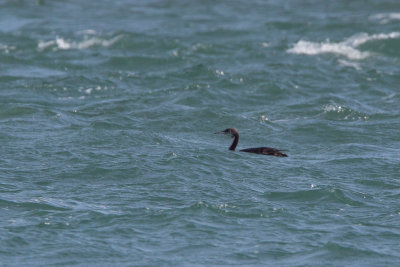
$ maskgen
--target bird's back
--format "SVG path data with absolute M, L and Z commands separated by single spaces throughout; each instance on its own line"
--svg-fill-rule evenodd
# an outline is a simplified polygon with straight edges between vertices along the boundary
M 240 150 L 241 152 L 245 152 L 259 154 L 270 155 L 280 157 L 287 157 L 287 155 L 286 154 L 282 152 L 277 149 L 268 147 L 260 147 L 256 148 L 251 148 Z

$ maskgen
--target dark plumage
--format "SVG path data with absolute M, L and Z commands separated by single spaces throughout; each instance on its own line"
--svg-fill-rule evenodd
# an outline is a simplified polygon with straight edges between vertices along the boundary
M 270 155 L 280 157 L 286 157 L 288 156 L 284 153 L 283 153 L 277 149 L 268 147 L 260 147 L 256 148 L 249 148 L 241 150 L 239 151 L 244 152 L 253 153 L 266 155 Z M 218 134 L 222 134 L 231 135 L 232 139 L 233 137 L 234 139 L 229 149 L 234 151 L 238 143 L 239 139 L 239 135 L 238 131 L 234 128 L 228 128 L 223 131 L 215 133 Z

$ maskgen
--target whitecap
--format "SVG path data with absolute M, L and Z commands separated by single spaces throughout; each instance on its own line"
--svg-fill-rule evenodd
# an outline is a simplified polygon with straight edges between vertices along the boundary
M 56 43 L 59 49 L 61 49 L 66 50 L 71 48 L 72 47 L 71 43 L 69 43 L 62 38 L 58 38 L 57 36 L 56 41 Z
M 217 70 L 215 71 L 218 76 L 224 76 L 225 75 L 224 71 L 220 70 Z
M 287 50 L 287 52 L 297 54 L 315 55 L 319 54 L 330 53 L 337 54 L 345 56 L 350 59 L 363 59 L 370 55 L 368 52 L 362 52 L 344 43 L 332 43 L 328 42 L 318 43 L 301 40 L 295 44 L 291 49 Z
M 79 49 L 77 50 L 87 49 L 93 46 L 99 46 L 108 47 L 112 45 L 122 38 L 122 34 L 109 39 L 104 39 L 97 37 L 93 36 L 89 37 L 85 36 L 85 38 L 81 41 L 73 41 L 67 40 L 61 37 L 56 37 L 56 40 L 43 41 L 39 41 L 38 45 L 38 49 L 41 51 L 46 49 L 52 47 L 56 50 L 62 50 Z
M 4 51 L 5 54 L 9 54 L 10 52 L 11 51 L 16 49 L 16 47 L 14 46 L 4 45 L 0 43 L 0 51 Z
M 369 35 L 365 33 L 361 33 L 353 36 L 344 41 L 346 42 L 345 43 L 352 47 L 356 47 L 361 45 L 370 41 L 378 40 L 395 39 L 399 38 L 400 36 L 400 32 L 393 32 L 391 33 L 385 34 L 385 33 Z
M 108 47 L 112 45 L 116 42 L 121 38 L 121 36 L 117 36 L 109 40 L 102 39 L 97 37 L 87 38 L 80 42 L 68 42 L 66 41 L 62 38 L 57 38 L 56 40 L 58 48 L 61 49 L 65 50 L 70 49 L 86 49 L 96 45 L 99 45 L 104 47 Z
M 370 20 L 377 20 L 382 24 L 386 24 L 392 21 L 400 20 L 400 13 L 396 13 L 392 12 L 394 13 L 381 13 L 370 16 Z
M 49 40 L 51 41 L 39 41 L 38 46 L 38 48 L 40 51 L 45 49 L 56 44 L 57 43 L 53 40 Z
M 294 44 L 292 48 L 288 49 L 287 52 L 297 54 L 315 55 L 327 53 L 331 53 L 341 55 L 353 60 L 359 60 L 364 59 L 370 55 L 370 53 L 366 51 L 361 51 L 357 49 L 357 47 L 368 42 L 378 40 L 395 39 L 400 37 L 400 32 L 394 32 L 390 33 L 373 34 L 371 35 L 365 33 L 361 33 L 350 37 L 341 42 L 333 43 L 328 40 L 324 42 L 313 42 L 301 40 Z
M 361 68 L 359 64 L 358 63 L 346 60 L 342 60 L 342 59 L 338 61 L 340 65 L 347 67 L 351 67 L 357 70 L 360 70 Z

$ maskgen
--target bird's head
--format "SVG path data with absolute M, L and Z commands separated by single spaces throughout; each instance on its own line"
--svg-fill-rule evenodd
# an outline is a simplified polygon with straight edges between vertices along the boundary
M 238 135 L 238 131 L 234 128 L 228 128 L 222 131 L 214 133 L 217 134 L 222 134 L 229 135 L 233 138 L 236 135 Z

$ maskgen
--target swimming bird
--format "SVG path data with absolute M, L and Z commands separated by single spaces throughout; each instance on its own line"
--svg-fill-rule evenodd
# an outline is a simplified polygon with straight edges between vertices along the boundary
M 255 148 L 251 148 L 239 150 L 242 152 L 254 153 L 259 154 L 270 155 L 280 157 L 287 157 L 287 154 L 283 153 L 277 149 L 269 147 L 259 147 Z M 220 134 L 231 135 L 231 138 L 235 138 L 234 139 L 229 149 L 230 150 L 234 151 L 238 143 L 239 139 L 239 135 L 238 131 L 234 128 L 228 128 L 220 132 L 216 132 L 215 134 Z

